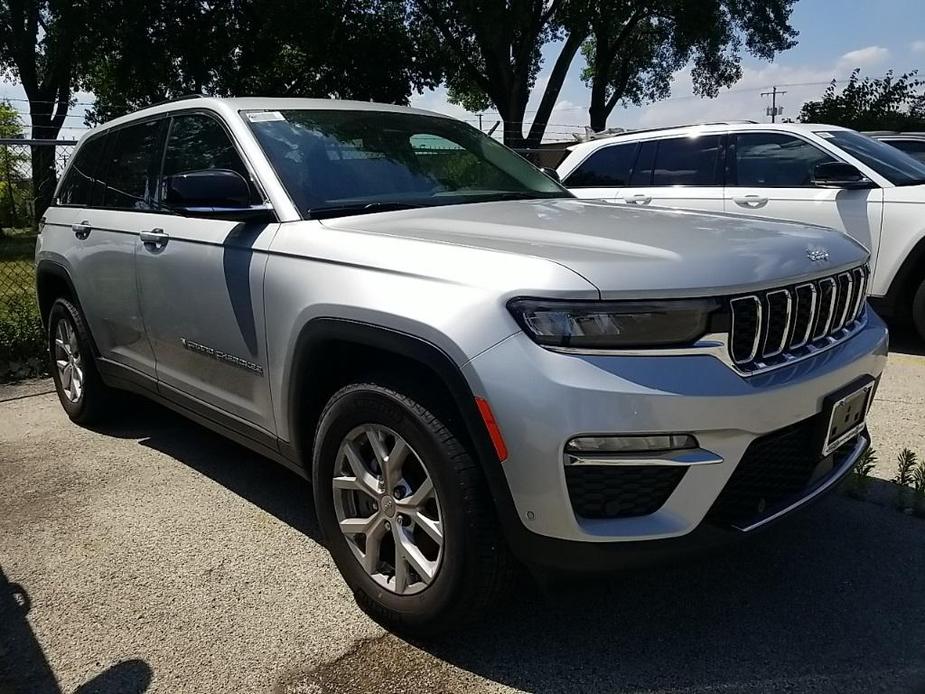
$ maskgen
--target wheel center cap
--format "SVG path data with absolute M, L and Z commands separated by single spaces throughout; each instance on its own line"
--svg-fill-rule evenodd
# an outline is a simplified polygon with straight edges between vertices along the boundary
M 387 517 L 392 518 L 395 516 L 396 511 L 396 507 L 395 500 L 390 496 L 384 496 L 381 501 L 381 505 L 382 511 Z

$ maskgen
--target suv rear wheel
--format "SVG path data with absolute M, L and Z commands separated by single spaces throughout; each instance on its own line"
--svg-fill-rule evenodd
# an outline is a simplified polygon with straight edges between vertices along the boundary
M 912 307 L 912 322 L 917 332 L 921 339 L 925 340 L 925 277 L 923 277 L 918 287 L 913 296 Z
M 481 470 L 457 437 L 428 409 L 405 394 L 374 384 L 353 384 L 338 391 L 324 408 L 317 431 L 313 467 L 314 497 L 321 530 L 334 560 L 361 607 L 375 619 L 394 630 L 425 637 L 476 619 L 504 593 L 510 583 L 513 563 L 503 543 Z
M 87 425 L 99 421 L 104 413 L 106 403 L 110 396 L 110 391 L 103 383 L 96 369 L 88 330 L 80 310 L 67 299 L 59 298 L 51 306 L 48 319 L 48 346 L 51 372 L 60 401 L 69 418 L 76 423 Z

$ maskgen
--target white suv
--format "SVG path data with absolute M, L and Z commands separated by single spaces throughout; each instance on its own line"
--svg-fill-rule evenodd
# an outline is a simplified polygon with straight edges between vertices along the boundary
M 690 208 L 718 212 L 734 212 L 821 225 L 850 234 L 870 250 L 873 273 L 870 289 L 871 301 L 883 314 L 912 318 L 919 334 L 925 339 L 925 164 L 890 146 L 849 129 L 826 125 L 796 124 L 719 123 L 635 132 L 576 144 L 556 171 L 564 183 L 577 197 L 603 199 L 620 204 Z

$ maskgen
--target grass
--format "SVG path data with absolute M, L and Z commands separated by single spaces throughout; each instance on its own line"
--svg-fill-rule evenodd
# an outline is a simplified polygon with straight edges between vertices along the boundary
M 33 261 L 36 235 L 34 229 L 4 229 L 4 236 L 0 241 L 0 381 L 39 375 L 45 371 L 44 346 L 44 336 L 35 299 Z

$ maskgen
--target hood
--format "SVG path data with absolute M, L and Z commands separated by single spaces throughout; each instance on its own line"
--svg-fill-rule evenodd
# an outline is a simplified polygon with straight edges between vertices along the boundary
M 433 207 L 323 220 L 324 226 L 539 257 L 565 266 L 592 282 L 604 297 L 645 293 L 650 296 L 706 295 L 781 285 L 831 273 L 846 266 L 861 264 L 869 255 L 863 247 L 846 235 L 827 228 L 730 214 L 710 214 L 678 210 L 643 209 L 604 202 L 566 198 L 562 199 L 492 202 Z M 825 251 L 827 260 L 811 260 L 809 251 Z

